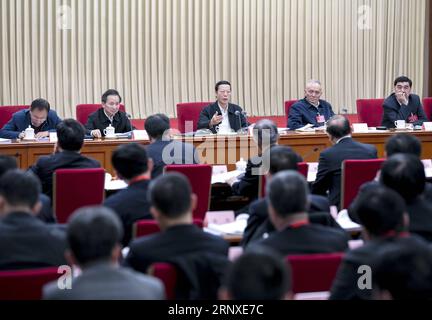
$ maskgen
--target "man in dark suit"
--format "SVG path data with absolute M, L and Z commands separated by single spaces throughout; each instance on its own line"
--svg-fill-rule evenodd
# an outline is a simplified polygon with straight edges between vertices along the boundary
M 215 88 L 217 100 L 215 103 L 209 105 L 202 110 L 200 114 L 197 126 L 198 129 L 210 129 L 213 133 L 222 132 L 220 133 L 237 131 L 248 126 L 248 124 L 241 107 L 237 105 L 229 103 L 231 92 L 231 84 L 227 81 L 223 80 L 216 83 Z
M 65 253 L 70 265 L 78 265 L 82 271 L 80 275 L 72 280 L 71 288 L 62 290 L 58 288 L 58 280 L 50 283 L 44 287 L 43 294 L 44 299 L 53 300 L 113 300 L 124 299 L 133 300 L 156 299 L 164 299 L 164 289 L 162 284 L 158 279 L 120 267 L 118 263 L 121 253 L 122 226 L 120 221 L 112 210 L 102 207 L 88 207 L 76 211 L 68 222 L 67 237 L 69 248 Z
M 151 212 L 158 222 L 162 232 L 134 240 L 130 243 L 130 250 L 125 260 L 125 264 L 140 272 L 146 272 L 151 264 L 157 262 L 168 262 L 173 264 L 179 269 L 182 276 L 179 281 L 184 284 L 179 289 L 177 298 L 199 299 L 208 298 L 206 299 L 216 298 L 217 290 L 227 263 L 228 243 L 223 239 L 204 232 L 192 223 L 192 212 L 196 202 L 196 196 L 192 194 L 190 185 L 186 177 L 177 173 L 169 173 L 157 178 L 150 186 Z
M 105 135 L 104 130 L 110 125 L 115 128 L 115 133 L 124 133 L 134 130 L 130 120 L 124 112 L 119 109 L 122 99 L 118 91 L 109 88 L 102 96 L 102 107 L 93 113 L 89 115 L 86 125 L 86 134 L 91 135 L 96 138 L 100 138 Z
M 328 197 L 331 205 L 339 206 L 340 201 L 341 183 L 341 168 L 343 160 L 352 159 L 373 159 L 377 158 L 377 151 L 375 146 L 361 143 L 354 141 L 351 136 L 351 129 L 349 121 L 343 116 L 338 115 L 331 118 L 328 122 L 326 130 L 330 140 L 335 145 L 323 151 L 320 155 L 317 176 L 312 188 L 312 193 L 320 195 L 327 195 L 327 191 L 329 191 Z
M 4 126 L 0 131 L 0 138 L 13 139 L 24 138 L 24 131 L 29 127 L 33 128 L 35 133 L 35 138 L 49 137 L 49 132 L 54 132 L 57 126 L 61 121 L 55 111 L 50 109 L 50 105 L 49 102 L 43 99 L 36 99 L 31 104 L 30 108 L 26 110 L 21 110 L 13 114 L 11 119 Z
M 329 253 L 334 252 L 344 252 L 348 247 L 348 236 L 344 230 L 310 223 L 309 217 L 307 213 L 308 205 L 308 185 L 304 178 L 299 172 L 289 170 L 282 171 L 273 176 L 267 187 L 269 216 L 277 231 L 272 233 L 265 239 L 258 242 L 250 247 L 259 246 L 270 247 L 283 255 L 296 254 Z
M 153 160 L 153 169 L 151 173 L 152 180 L 153 179 L 162 174 L 166 164 L 199 164 L 199 156 L 194 146 L 188 143 L 184 143 L 180 141 L 172 140 L 170 136 L 170 127 L 169 118 L 163 114 L 155 114 L 147 118 L 145 124 L 145 129 L 150 139 L 150 144 L 146 148 L 148 156 Z
M 276 230 L 269 218 L 268 211 L 268 199 L 266 197 L 254 201 L 249 207 L 249 217 L 247 225 L 243 235 L 241 245 L 245 247 L 256 241 L 259 241 Z M 268 174 L 266 176 L 266 183 L 270 182 L 272 177 L 277 173 L 286 170 L 298 170 L 297 165 L 299 161 L 299 156 L 290 148 L 286 146 L 274 146 L 270 151 L 270 165 Z M 329 202 L 327 198 L 322 196 L 308 194 L 308 201 L 310 205 L 308 211 L 310 222 L 340 228 L 339 226 L 330 214 Z
M 150 180 L 150 173 L 152 169 L 152 161 L 147 156 L 144 146 L 136 143 L 120 145 L 112 154 L 112 163 L 118 177 L 127 183 L 128 187 L 112 195 L 105 200 L 104 205 L 114 210 L 121 220 L 123 225 L 124 233 L 122 241 L 123 246 L 127 246 L 132 236 L 132 228 L 134 223 L 141 219 L 151 219 L 152 217 L 149 210 L 150 206 L 148 199 L 148 188 Z
M 38 268 L 52 266 L 58 266 L 66 264 L 64 253 L 66 246 L 65 233 L 56 225 L 46 224 L 35 217 L 40 210 L 41 204 L 38 199 L 41 191 L 40 183 L 36 177 L 30 172 L 23 172 L 19 170 L 10 170 L 0 177 L 0 269 L 4 270 Z
M 80 155 L 80 150 L 84 142 L 84 138 L 85 132 L 84 128 L 80 123 L 73 119 L 66 119 L 57 126 L 57 132 L 58 142 L 56 143 L 53 155 L 40 157 L 35 165 L 31 166 L 29 170 L 36 174 L 39 178 L 42 184 L 43 193 L 47 194 L 52 199 L 53 177 L 54 172 L 58 169 L 63 169 L 72 168 L 76 169 L 83 168 L 96 168 L 100 167 L 99 161 Z
M 395 121 L 399 120 L 403 120 L 414 125 L 422 125 L 423 122 L 428 120 L 423 109 L 419 96 L 411 93 L 412 82 L 407 76 L 402 76 L 395 79 L 394 84 L 394 93 L 387 97 L 383 104 L 384 114 L 383 112 L 382 126 L 389 128 L 395 128 Z
M 377 265 L 386 257 L 387 253 L 399 251 L 403 248 L 407 248 L 412 252 L 419 250 L 426 252 L 430 252 L 430 248 L 427 242 L 420 238 L 406 232 L 408 221 L 405 204 L 401 196 L 394 191 L 386 187 L 378 185 L 362 194 L 356 203 L 355 212 L 364 228 L 364 232 L 365 244 L 361 247 L 347 252 L 343 260 L 332 286 L 330 299 L 340 300 L 363 299 L 372 299 L 374 274 Z M 363 287 L 358 287 L 360 282 Z
M 305 89 L 305 98 L 300 100 L 293 104 L 289 111 L 287 127 L 292 130 L 295 130 L 310 124 L 314 127 L 319 127 L 324 125 L 327 120 L 334 116 L 334 113 L 330 104 L 326 101 L 320 99 L 322 92 L 322 87 L 320 81 L 316 80 L 311 80 L 307 82 Z

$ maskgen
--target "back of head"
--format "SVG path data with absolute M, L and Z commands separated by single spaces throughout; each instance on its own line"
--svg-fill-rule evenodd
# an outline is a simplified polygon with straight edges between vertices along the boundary
M 375 284 L 374 288 L 378 288 L 380 292 L 386 291 L 391 294 L 391 298 L 396 300 L 403 299 L 432 299 L 432 253 L 426 246 L 422 248 L 417 248 L 406 245 L 396 247 L 392 250 L 383 253 L 380 257 L 380 261 L 374 269 L 373 279 Z
M 116 171 L 125 179 L 129 180 L 148 171 L 148 160 L 147 153 L 144 147 L 137 143 L 130 143 L 119 146 L 113 153 L 112 156 L 112 163 Z
M 387 157 L 389 157 L 397 153 L 411 154 L 415 156 L 420 157 L 421 153 L 421 142 L 416 136 L 408 134 L 403 133 L 399 133 L 390 137 L 386 142 L 385 149 Z
M 30 108 L 32 111 L 36 109 L 39 110 L 46 110 L 48 113 L 50 110 L 50 105 L 48 101 L 40 98 L 33 101 L 32 102 Z
M 101 98 L 102 103 L 106 103 L 109 96 L 118 96 L 119 98 L 119 102 L 123 101 L 118 91 L 114 89 L 108 89 L 108 90 L 104 92 Z
M 240 256 L 230 267 L 226 275 L 225 282 L 225 286 L 233 300 L 278 300 L 283 299 L 286 294 L 290 292 L 291 288 L 291 274 L 289 266 L 284 262 L 283 258 L 276 253 L 268 249 L 262 250 L 257 249 L 253 251 L 247 252 Z
M 58 141 L 59 146 L 64 150 L 71 151 L 78 151 L 81 149 L 84 142 L 85 130 L 82 124 L 77 121 L 73 119 L 66 119 L 59 123 L 56 128 Z
M 0 195 L 10 206 L 21 207 L 25 207 L 32 209 L 37 204 L 41 190 L 40 180 L 32 173 L 14 169 L 16 170 L 10 170 L 2 175 L 0 179 Z
M 153 181 L 150 185 L 149 192 L 151 204 L 166 218 L 171 219 L 175 219 L 183 216 L 191 212 L 191 195 L 192 193 L 190 184 L 188 180 L 184 175 L 177 173 L 166 173 Z
M 110 208 L 101 207 L 85 207 L 77 210 L 71 217 L 68 222 L 67 232 L 67 236 L 69 247 L 78 262 L 82 266 L 101 261 L 109 261 L 114 247 L 121 242 L 123 231 L 121 222 L 115 213 Z
M 162 139 L 162 138 L 170 128 L 170 122 L 168 117 L 164 114 L 159 113 L 159 114 L 152 115 L 147 118 L 145 122 L 145 129 L 147 132 L 150 138 L 155 139 Z
M 278 132 L 277 125 L 272 121 L 268 119 L 262 119 L 256 123 L 253 129 L 253 134 L 254 140 L 263 150 L 267 146 L 271 146 L 276 144 L 279 138 L 279 134 Z
M 12 157 L 12 156 L 0 154 L 0 177 L 5 173 L 11 170 L 17 169 L 17 163 L 16 158 Z
M 270 165 L 269 172 L 273 175 L 280 171 L 287 170 L 298 170 L 298 164 L 300 161 L 299 155 L 295 153 L 292 149 L 286 146 L 278 146 L 280 145 L 272 147 L 269 151 L 270 153 Z
M 271 204 L 278 216 L 283 218 L 298 213 L 305 213 L 308 209 L 308 202 L 307 198 L 309 193 L 307 183 L 304 177 L 299 172 L 290 170 L 286 170 L 280 172 L 273 176 L 267 187 L 266 193 Z
M 334 116 L 328 120 L 326 130 L 328 134 L 332 137 L 336 139 L 339 139 L 348 135 L 351 134 L 351 129 L 350 124 L 348 119 L 341 115 L 336 115 Z
M 424 168 L 423 164 L 418 157 L 410 154 L 395 154 L 390 157 L 384 162 L 381 170 L 380 181 L 382 184 L 398 192 L 405 200 L 409 204 L 413 202 L 424 191 L 426 180 Z
M 369 233 L 374 236 L 382 236 L 392 231 L 400 232 L 404 230 L 403 221 L 403 215 L 406 210 L 404 201 L 400 195 L 393 190 L 384 186 L 379 185 L 360 194 L 353 206 L 352 212 L 359 217 L 360 222 Z

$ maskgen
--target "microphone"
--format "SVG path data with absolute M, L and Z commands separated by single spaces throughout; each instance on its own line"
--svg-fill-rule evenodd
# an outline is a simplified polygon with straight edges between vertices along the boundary
M 243 111 L 242 111 L 242 115 L 244 116 L 246 124 L 246 126 L 249 126 L 249 123 L 247 117 L 247 112 Z
M 241 121 L 241 113 L 238 109 L 236 112 L 235 110 L 235 114 L 238 118 L 239 126 L 239 130 L 243 129 L 242 128 Z
M 319 151 L 320 148 L 318 147 L 314 147 L 313 149 L 308 152 L 304 155 L 302 156 L 303 160 L 304 161 L 311 156 L 316 152 Z

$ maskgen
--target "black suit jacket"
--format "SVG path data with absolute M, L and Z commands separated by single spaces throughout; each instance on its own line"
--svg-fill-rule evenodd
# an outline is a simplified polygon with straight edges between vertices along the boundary
M 52 198 L 53 180 L 53 173 L 58 169 L 69 169 L 92 168 L 100 168 L 100 163 L 94 159 L 88 158 L 84 156 L 77 152 L 69 151 L 63 151 L 61 152 L 47 156 L 43 156 L 39 158 L 35 165 L 31 166 L 29 170 L 30 170 L 38 176 L 41 182 L 42 186 L 42 192 Z
M 100 129 L 102 136 L 105 136 L 103 130 L 111 124 L 115 129 L 115 133 L 123 133 L 128 132 L 134 130 L 130 120 L 127 116 L 126 113 L 120 110 L 114 115 L 112 124 L 105 114 L 103 108 L 101 108 L 89 115 L 87 122 L 85 126 L 86 130 L 86 134 L 89 135 L 92 130 Z
M 157 140 L 146 147 L 148 157 L 153 160 L 153 169 L 151 175 L 152 179 L 153 179 L 162 174 L 164 169 L 165 165 L 170 164 L 199 164 L 199 157 L 197 153 L 195 156 L 196 148 L 191 144 L 173 140 L 168 141 L 162 140 Z M 164 152 L 169 152 L 169 159 L 163 159 L 164 150 L 167 150 Z
M 252 243 L 266 238 L 264 237 L 275 231 L 275 227 L 269 219 L 267 198 L 255 200 L 249 207 L 249 218 L 242 239 L 241 244 L 244 248 Z M 341 228 L 330 214 L 330 209 L 328 199 L 325 197 L 317 195 L 310 195 L 308 196 L 310 203 L 310 208 L 308 213 L 310 222 L 312 223 L 341 229 Z
M 122 242 L 124 246 L 127 246 L 132 236 L 132 228 L 135 221 L 143 219 L 152 219 L 150 212 L 150 205 L 147 194 L 150 181 L 148 179 L 130 184 L 127 188 L 120 191 L 107 198 L 104 202 L 104 205 L 114 210 L 122 221 L 124 230 L 124 234 Z
M 17 212 L 9 214 L 0 220 L 0 269 L 5 270 L 37 268 L 52 266 L 58 266 L 67 264 L 64 255 L 66 244 L 65 231 L 58 226 L 51 224 L 46 224 L 30 214 L 21 212 Z
M 410 94 L 408 101 L 408 105 L 404 106 L 400 105 L 396 98 L 395 93 L 394 93 L 387 97 L 384 102 L 383 105 L 384 112 L 383 113 L 382 126 L 389 128 L 395 128 L 395 120 L 404 120 L 407 122 L 411 122 L 409 119 L 411 115 L 415 115 L 418 117 L 418 121 L 412 122 L 414 125 L 422 125 L 423 122 L 428 120 L 423 109 L 419 96 L 414 94 Z
M 344 252 L 348 247 L 348 236 L 344 230 L 311 223 L 297 228 L 288 227 L 280 231 L 274 232 L 265 239 L 251 245 L 250 248 L 254 248 L 256 246 L 263 246 L 272 248 L 282 255 L 305 254 L 321 253 Z
M 312 188 L 312 193 L 326 196 L 329 190 L 329 196 L 330 205 L 335 205 L 339 207 L 341 188 L 341 168 L 343 160 L 354 159 L 373 159 L 377 158 L 377 151 L 375 146 L 357 142 L 351 138 L 343 138 L 340 142 L 325 150 L 320 155 L 317 176 Z
M 237 105 L 229 103 L 228 106 L 228 115 L 229 121 L 231 128 L 236 132 L 241 128 L 247 127 L 248 123 L 243 114 L 242 113 L 242 108 Z M 216 130 L 214 126 L 210 127 L 210 121 L 214 115 L 216 113 L 220 114 L 220 109 L 217 102 L 214 103 L 207 106 L 201 111 L 197 125 L 197 129 L 210 129 L 214 133 L 216 133 Z M 235 114 L 236 110 L 240 112 L 240 116 Z
M 220 283 L 224 271 L 227 265 L 228 243 L 223 239 L 204 232 L 195 225 L 180 225 L 171 227 L 165 231 L 145 237 L 133 240 L 130 245 L 130 250 L 124 263 L 136 270 L 143 272 L 147 272 L 148 267 L 155 262 L 168 262 L 174 264 L 179 268 L 181 275 L 181 281 L 180 289 L 177 293 L 177 298 L 188 298 L 192 299 L 205 298 L 216 298 L 216 288 Z M 210 292 L 206 292 L 205 287 L 213 288 Z
M 363 265 L 370 266 L 372 271 L 372 282 L 373 278 L 374 267 L 381 262 L 381 258 L 388 252 L 399 250 L 404 247 L 408 247 L 408 249 L 430 251 L 430 248 L 424 240 L 415 236 L 401 238 L 399 237 L 392 237 L 376 239 L 367 242 L 362 246 L 356 249 L 348 251 L 345 255 L 338 271 L 332 285 L 330 299 L 335 300 L 372 299 L 372 290 L 366 289 L 360 290 L 357 284 L 362 273 L 358 274 L 359 267 Z

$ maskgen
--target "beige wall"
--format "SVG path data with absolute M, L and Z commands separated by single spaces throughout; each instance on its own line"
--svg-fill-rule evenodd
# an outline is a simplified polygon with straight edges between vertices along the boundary
M 123 95 L 127 109 L 136 118 L 143 118 L 155 112 L 164 112 L 174 117 L 176 102 L 214 100 L 214 83 L 223 78 L 233 83 L 233 101 L 242 105 L 250 115 L 270 115 L 283 114 L 283 100 L 302 97 L 304 82 L 311 77 L 323 81 L 325 98 L 330 101 L 337 112 L 344 107 L 355 113 L 355 98 L 382 97 L 390 92 L 394 76 L 408 74 L 414 80 L 414 91 L 422 95 L 423 88 L 425 57 L 424 51 L 426 0 L 166 0 L 0 0 L 0 104 L 30 103 L 33 98 L 46 97 L 63 117 L 74 116 L 76 103 L 98 102 L 103 91 L 109 87 L 118 89 Z M 370 29 L 361 30 L 357 23 L 364 21 L 364 12 L 358 12 L 360 5 L 370 5 Z M 63 19 L 59 11 L 62 4 L 70 6 L 70 13 L 63 9 Z M 66 22 L 66 28 L 61 28 L 61 22 Z

